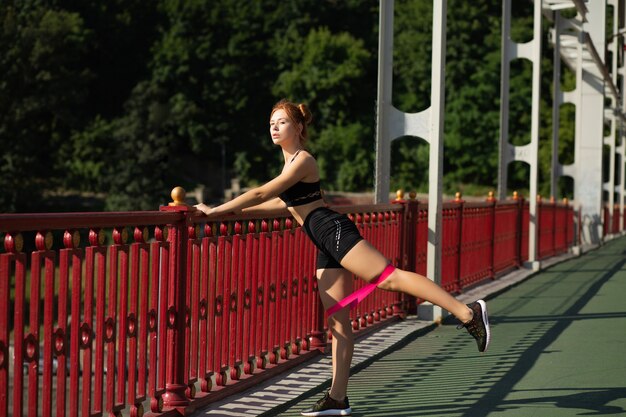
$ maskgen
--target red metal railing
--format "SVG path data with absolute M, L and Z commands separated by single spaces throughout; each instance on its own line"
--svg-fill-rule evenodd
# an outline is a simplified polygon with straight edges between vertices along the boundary
M 521 265 L 529 259 L 529 203 L 523 199 L 517 197 L 511 200 L 500 201 L 490 198 L 484 203 L 476 202 L 467 203 L 459 198 L 444 204 L 442 212 L 442 286 L 448 291 L 455 293 L 484 279 L 493 278 Z M 576 235 L 574 211 L 570 205 L 541 202 L 538 206 L 540 222 L 538 226 L 538 247 L 543 250 L 538 259 L 563 253 L 574 244 Z M 414 200 L 405 201 L 407 226 L 404 238 L 408 240 L 403 255 L 404 267 L 426 276 L 428 217 L 428 205 Z
M 315 356 L 326 348 L 328 330 L 317 292 L 314 246 L 286 211 L 263 219 L 249 215 L 210 223 L 186 206 L 172 206 L 157 212 L 0 215 L 0 229 L 5 250 L 0 256 L 0 415 L 84 416 L 119 415 L 124 411 L 131 415 L 189 413 Z M 442 240 L 443 286 L 453 293 L 519 266 L 527 257 L 527 204 L 520 200 L 502 202 L 468 203 L 459 200 L 444 205 Z M 427 206 L 412 200 L 386 205 L 334 207 L 355 221 L 362 234 L 396 265 L 426 274 Z M 405 295 L 377 290 L 351 313 L 353 328 L 360 333 L 411 311 L 416 302 Z M 569 206 L 541 204 L 539 231 L 551 226 L 553 230 L 541 234 L 543 253 L 560 253 L 573 243 L 573 211 Z M 355 289 L 364 284 L 355 277 Z
M 383 255 L 395 265 L 400 265 L 402 256 L 401 251 L 401 239 L 403 227 L 403 207 L 397 205 L 387 206 L 387 211 L 383 205 L 377 206 L 361 206 L 358 214 L 351 214 L 348 208 L 336 207 L 337 211 L 347 213 L 352 220 L 356 222 L 357 226 L 363 237 L 380 250 Z M 399 294 L 382 291 L 377 289 L 372 294 L 356 307 L 352 317 L 353 329 L 358 330 L 395 314 L 405 311 L 407 300 Z M 362 288 L 366 283 L 354 275 L 354 290 Z
M 520 201 L 514 200 L 513 201 L 499 202 L 494 205 L 495 217 L 494 221 L 493 258 L 493 274 L 497 275 L 517 267 L 521 264 L 521 246 L 522 242 L 521 227 L 521 213 L 522 213 Z
M 483 203 L 463 204 L 462 227 L 461 234 L 462 238 L 460 262 L 459 281 L 460 288 L 463 288 L 476 283 L 486 278 L 494 278 L 493 255 L 494 230 L 495 218 L 495 202 L 487 202 Z
M 441 260 L 442 276 L 441 285 L 447 292 L 456 293 L 460 291 L 460 282 L 459 278 L 462 243 L 463 241 L 461 234 L 463 225 L 463 216 L 464 213 L 461 201 L 454 201 L 456 202 L 444 203 L 442 210 L 442 237 Z M 418 236 L 418 240 L 426 238 L 423 246 L 426 247 L 427 237 L 427 233 Z
M 567 252 L 569 246 L 573 243 L 574 229 L 572 208 L 565 203 L 546 203 L 540 200 L 537 205 L 537 209 L 539 221 L 538 234 L 538 259 L 543 259 Z
M 610 210 L 610 206 L 605 206 L 603 209 L 603 227 L 604 235 L 615 234 L 620 233 L 620 216 L 624 216 L 626 220 L 626 210 L 624 210 L 624 213 L 620 214 L 620 204 L 615 204 L 613 208 L 613 216 L 611 216 Z
M 147 212 L 129 213 L 2 215 L 1 230 L 12 230 L 3 237 L 6 253 L 0 254 L 0 330 L 0 415 L 7 415 L 9 408 L 13 416 L 40 414 L 46 416 L 118 414 L 127 407 L 132 415 L 143 414 L 142 403 L 149 398 L 159 398 L 174 375 L 166 375 L 166 356 L 176 345 L 166 343 L 167 304 L 158 300 L 167 296 L 167 288 L 177 286 L 168 270 L 170 244 L 165 239 L 165 225 L 180 221 L 181 215 L 174 213 Z M 144 225 L 155 225 L 154 242 L 146 243 L 147 230 Z M 60 230 L 61 249 L 53 250 L 54 230 Z M 79 230 L 86 227 L 87 244 L 81 247 Z M 25 243 L 22 235 L 12 231 L 33 231 L 27 235 L 33 239 Z M 111 243 L 105 246 L 105 228 L 111 228 Z M 128 226 L 132 226 L 132 243 L 128 243 Z M 22 251 L 24 243 L 29 247 L 30 257 Z

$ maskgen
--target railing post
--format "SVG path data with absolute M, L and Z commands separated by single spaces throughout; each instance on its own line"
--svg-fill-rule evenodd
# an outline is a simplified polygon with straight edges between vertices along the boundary
M 516 241 L 515 255 L 516 261 L 516 266 L 519 267 L 522 265 L 522 234 L 523 230 L 522 227 L 523 217 L 524 199 L 520 197 L 516 190 L 513 194 L 513 198 L 517 203 Z
M 529 238 L 535 240 L 535 252 L 534 259 L 532 262 L 532 247 L 529 242 L 529 260 L 526 264 L 527 267 L 533 270 L 539 269 L 540 261 L 541 261 L 546 250 L 546 242 L 542 235 L 542 224 L 545 225 L 545 218 L 546 216 L 543 198 L 540 194 L 537 194 L 535 201 L 535 223 L 534 232 L 532 227 L 529 227 Z M 532 212 L 529 212 L 529 218 L 532 219 Z M 531 220 L 530 226 L 532 226 L 532 222 Z M 531 200 L 530 204 L 532 204 Z
M 315 306 L 313 309 L 313 325 L 310 332 L 309 341 L 310 350 L 317 349 L 323 353 L 327 353 L 330 343 L 327 343 L 327 336 L 328 334 L 325 330 L 326 325 L 325 310 L 319 294 L 319 290 L 316 277 L 316 271 L 313 278 L 314 282 L 312 287 L 318 293 L 314 300 Z
M 578 228 L 577 241 L 579 246 L 582 245 L 583 240 L 582 239 L 582 231 L 583 227 L 582 218 L 582 210 L 583 210 L 582 206 L 579 206 L 578 215 L 577 217 L 578 221 Z
M 325 352 L 327 346 L 326 339 L 326 332 L 324 331 L 325 323 L 325 311 L 322 304 L 321 300 L 318 296 L 314 301 L 318 304 L 316 309 L 313 311 L 316 311 L 315 318 L 315 323 L 314 327 L 311 331 L 310 335 L 309 342 L 311 349 L 319 349 L 320 351 Z
M 457 203 L 458 209 L 457 226 L 458 224 L 457 252 L 457 257 L 456 274 L 454 286 L 451 292 L 460 292 L 462 287 L 461 271 L 462 263 L 462 259 L 464 244 L 463 240 L 464 236 L 463 234 L 464 212 L 464 201 L 460 192 L 455 193 L 455 198 L 454 202 Z M 441 231 L 443 235 L 443 226 Z
M 419 203 L 411 192 L 409 201 L 404 199 L 404 193 L 401 189 L 396 192 L 396 199 L 391 203 L 403 205 L 402 220 L 402 227 L 400 231 L 400 253 L 401 265 L 397 265 L 402 269 L 416 273 L 417 265 L 416 257 L 417 251 L 417 232 L 418 210 Z M 400 307 L 394 305 L 394 314 L 402 314 L 404 312 L 410 314 L 416 314 L 416 309 L 415 298 L 404 294 L 402 296 L 403 303 Z
M 184 416 L 184 409 L 190 402 L 186 394 L 188 378 L 185 374 L 185 359 L 188 350 L 186 344 L 187 308 L 187 260 L 188 228 L 189 214 L 196 209 L 184 204 L 185 196 L 185 190 L 180 187 L 175 187 L 172 191 L 171 196 L 174 201 L 167 206 L 162 206 L 159 210 L 181 212 L 182 216 L 179 222 L 169 225 L 168 241 L 170 245 L 169 257 L 169 283 L 162 283 L 168 287 L 167 310 L 167 326 L 166 337 L 167 343 L 165 392 L 163 396 L 163 404 L 165 410 L 175 408 Z
M 556 252 L 557 218 L 557 205 L 553 195 L 550 199 L 550 204 L 552 207 L 552 222 L 551 245 L 551 249 L 550 256 L 555 256 Z
M 570 231 L 569 216 L 570 212 L 567 198 L 563 198 L 562 202 L 564 206 L 564 222 L 565 226 L 564 235 L 565 233 L 564 242 L 564 251 L 568 253 L 570 243 L 569 240 L 569 229 Z
M 403 199 L 404 192 L 401 190 L 396 191 L 396 198 L 391 204 L 399 204 L 403 206 L 402 219 L 402 227 L 400 231 L 400 255 L 401 265 L 396 265 L 400 268 L 411 271 L 415 271 L 415 255 L 414 251 L 415 239 L 415 223 L 417 216 L 417 201 L 415 200 L 408 201 Z
M 494 192 L 490 191 L 487 198 L 487 202 L 491 203 L 491 207 L 490 226 L 491 237 L 490 242 L 490 249 L 491 253 L 490 260 L 490 269 L 489 274 L 490 278 L 495 279 L 495 247 L 496 227 L 495 229 L 496 221 L 496 209 L 497 201 L 494 196 Z

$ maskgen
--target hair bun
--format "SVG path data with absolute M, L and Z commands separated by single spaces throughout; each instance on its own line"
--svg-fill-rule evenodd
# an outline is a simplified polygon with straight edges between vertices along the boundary
M 313 117 L 311 112 L 307 105 L 306 104 L 300 103 L 299 105 L 298 103 L 298 108 L 303 116 L 304 120 L 307 125 L 311 122 Z

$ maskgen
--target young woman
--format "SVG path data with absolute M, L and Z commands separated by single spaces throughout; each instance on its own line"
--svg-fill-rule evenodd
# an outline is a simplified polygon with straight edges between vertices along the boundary
M 307 127 L 312 117 L 307 105 L 281 100 L 272 109 L 269 126 L 272 141 L 282 149 L 284 164 L 281 174 L 264 185 L 250 190 L 230 201 L 212 208 L 200 203 L 196 207 L 211 218 L 244 211 L 251 208 L 255 210 L 287 208 L 319 249 L 317 257 L 317 277 L 320 297 L 328 316 L 328 324 L 332 333 L 332 353 L 333 375 L 331 389 L 312 407 L 302 412 L 303 416 L 350 415 L 351 410 L 347 396 L 347 388 L 354 345 L 348 309 L 343 307 L 357 303 L 374 288 L 403 292 L 438 305 L 456 316 L 477 342 L 479 351 L 484 352 L 489 345 L 490 335 L 486 304 L 482 300 L 466 305 L 457 300 L 428 278 L 411 272 L 394 268 L 382 254 L 362 238 L 357 228 L 346 215 L 336 213 L 325 206 L 320 190 L 319 170 L 315 158 L 304 149 L 307 138 Z M 352 273 L 369 282 L 365 287 L 353 294 Z

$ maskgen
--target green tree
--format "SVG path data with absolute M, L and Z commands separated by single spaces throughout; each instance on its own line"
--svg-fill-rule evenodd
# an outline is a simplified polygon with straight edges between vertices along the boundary
M 429 160 L 429 146 L 425 141 L 412 137 L 403 137 L 393 141 L 391 150 L 392 158 L 390 185 L 390 190 L 392 193 L 399 189 L 407 191 L 427 192 L 428 188 Z
M 84 114 L 81 109 L 87 94 L 87 86 L 92 74 L 82 61 L 90 34 L 79 15 L 61 10 L 50 9 L 35 3 L 24 3 L 19 7 L 3 4 L 0 8 L 0 19 L 2 26 L 0 33 L 0 134 L 0 211 L 42 211 L 42 193 L 46 190 L 55 188 L 60 182 L 62 161 L 57 160 L 57 149 L 72 130 L 81 126 Z
M 126 115 L 113 121 L 112 126 L 113 133 L 111 139 L 115 146 L 115 152 L 108 157 L 116 164 L 108 164 L 106 176 L 109 180 L 107 191 L 106 210 L 153 210 L 167 201 L 172 186 L 168 184 L 174 164 L 172 159 L 179 147 L 179 143 L 171 139 L 179 128 L 175 98 L 168 98 L 164 91 L 154 88 L 148 83 L 141 83 L 135 88 L 132 98 L 126 103 Z
M 51 3 L 34 0 L 0 7 L 3 25 L 0 40 L 0 137 L 2 161 L 0 180 L 2 210 L 31 210 L 41 204 L 31 196 L 53 189 L 97 192 L 107 195 L 107 209 L 153 208 L 167 200 L 167 191 L 177 184 L 193 189 L 198 183 L 210 186 L 216 199 L 229 176 L 239 176 L 244 186 L 263 182 L 280 170 L 280 156 L 267 136 L 267 118 L 271 105 L 282 97 L 308 103 L 314 112 L 310 148 L 318 158 L 326 188 L 356 192 L 373 188 L 375 110 L 378 44 L 378 4 L 367 0 L 303 0 L 282 2 L 233 0 L 160 0 L 147 4 L 138 0 L 64 0 Z M 498 152 L 500 78 L 500 6 L 498 2 L 448 0 L 447 25 L 444 178 L 446 191 L 453 192 L 468 184 L 495 186 Z M 402 111 L 417 112 L 430 106 L 432 3 L 420 0 L 409 0 L 396 3 L 393 104 Z M 426 188 L 429 147 L 415 140 L 399 140 L 392 147 L 392 187 Z M 530 129 L 530 64 L 514 62 L 511 84 L 511 117 L 509 135 L 513 144 L 527 143 Z M 540 172 L 543 191 L 549 175 L 551 51 L 544 47 Z M 532 2 L 514 2 L 513 38 L 521 43 L 532 38 Z M 511 176 L 512 187 L 526 187 L 528 170 L 515 169 Z M 564 159 L 571 158 L 566 149 L 573 138 L 561 141 Z
M 465 183 L 494 185 L 494 171 L 497 167 L 499 113 L 500 33 L 499 12 L 500 6 L 491 2 L 475 2 L 471 4 L 453 0 L 448 2 L 447 23 L 445 87 L 444 180 L 447 192 L 457 191 Z M 394 105 L 405 112 L 419 112 L 430 106 L 432 36 L 432 3 L 415 0 L 401 3 L 396 6 L 394 58 Z M 397 186 L 417 188 L 424 188 L 428 177 L 420 174 L 428 167 L 428 147 L 419 147 L 418 142 L 407 141 L 393 147 L 392 164 Z
M 364 42 L 345 32 L 334 34 L 328 28 L 312 29 L 304 41 L 300 60 L 295 62 L 290 70 L 284 71 L 277 80 L 274 89 L 276 95 L 283 95 L 308 104 L 315 117 L 311 148 L 318 158 L 325 186 L 330 189 L 350 190 L 372 188 L 373 144 L 374 145 L 372 124 L 366 120 L 373 119 L 373 93 L 367 89 L 368 71 L 371 67 L 371 55 L 364 46 Z
M 500 89 L 500 4 L 492 2 L 469 3 L 461 1 L 452 1 L 448 9 L 447 45 L 446 52 L 446 89 L 444 165 L 446 190 L 451 194 L 462 190 L 464 183 L 494 187 L 498 165 L 498 153 Z
M 129 98 L 131 92 L 137 83 L 147 78 L 150 74 L 148 65 L 152 56 L 152 47 L 158 38 L 159 29 L 163 24 L 164 17 L 158 10 L 159 1 L 125 0 L 56 0 L 56 7 L 80 16 L 90 33 L 86 54 L 81 57 L 81 62 L 90 69 L 92 76 L 89 83 L 87 100 L 84 104 L 84 110 L 91 118 L 100 116 L 106 118 L 110 118 L 122 115 L 124 111 L 124 104 Z

